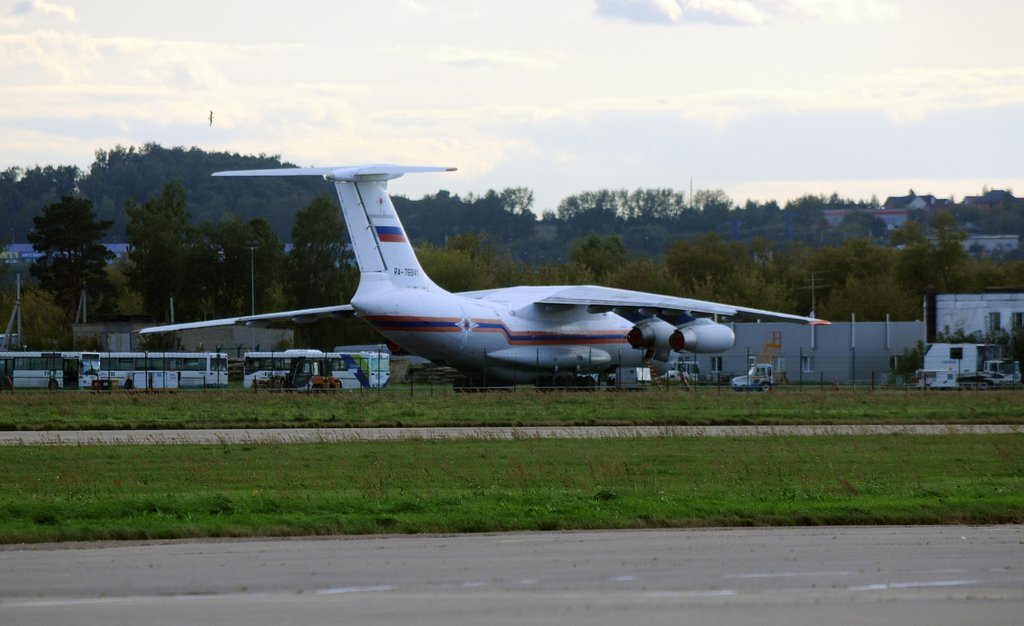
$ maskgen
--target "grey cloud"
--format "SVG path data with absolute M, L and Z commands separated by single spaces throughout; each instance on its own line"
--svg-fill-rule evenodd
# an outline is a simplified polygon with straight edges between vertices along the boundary
M 45 0 L 24 0 L 13 5 L 9 12 L 10 16 L 19 18 L 28 17 L 35 15 L 40 15 L 47 16 L 54 15 L 62 17 L 70 21 L 75 21 L 76 17 L 73 8 L 69 6 L 56 4 Z

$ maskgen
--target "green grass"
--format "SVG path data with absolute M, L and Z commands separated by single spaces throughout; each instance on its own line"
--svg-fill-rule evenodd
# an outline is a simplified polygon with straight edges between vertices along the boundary
M 0 393 L 0 430 L 304 427 L 578 425 L 850 424 L 867 423 L 905 424 L 924 423 L 1024 423 L 1024 391 L 977 392 L 935 392 L 779 390 L 768 393 L 736 393 L 726 389 L 719 393 L 712 388 L 693 392 L 652 390 L 640 393 L 518 391 L 511 393 L 456 394 L 448 390 L 416 390 L 415 395 L 395 390 L 305 395 L 223 391 L 153 394 L 65 392 L 61 393 Z
M 529 530 L 765 525 L 999 523 L 1024 523 L 1024 435 L 883 436 L 593 440 L 409 441 L 324 444 L 19 447 L 0 448 L 0 542 L 365 533 L 432 533 Z

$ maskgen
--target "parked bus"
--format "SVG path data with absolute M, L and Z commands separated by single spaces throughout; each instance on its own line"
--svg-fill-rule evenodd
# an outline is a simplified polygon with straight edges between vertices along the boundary
M 44 388 L 51 390 L 66 388 L 72 389 L 79 387 L 80 352 L 0 352 L 0 389 Z
M 247 389 L 252 388 L 255 381 L 263 382 L 275 376 L 284 377 L 290 372 L 294 358 L 329 358 L 331 362 L 331 375 L 340 381 L 343 389 L 384 387 L 390 379 L 390 353 L 375 351 L 324 353 L 318 350 L 309 350 L 297 349 L 277 352 L 245 352 L 243 364 L 244 385 Z
M 123 389 L 144 388 L 215 388 L 226 387 L 228 380 L 226 353 L 174 352 L 82 352 L 81 357 L 81 389 L 93 389 L 93 380 L 110 381 L 109 386 Z

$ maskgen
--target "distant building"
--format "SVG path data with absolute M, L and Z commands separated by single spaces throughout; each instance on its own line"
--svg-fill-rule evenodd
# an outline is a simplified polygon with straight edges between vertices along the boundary
M 896 209 L 913 210 L 927 210 L 939 208 L 947 208 L 952 206 L 952 202 L 947 199 L 939 199 L 930 194 L 921 196 L 911 193 L 910 195 L 904 196 L 892 196 L 888 197 L 883 205 L 883 209 L 890 210 Z
M 186 351 L 219 351 L 228 353 L 229 357 L 241 357 L 244 351 L 253 349 L 274 350 L 294 344 L 294 331 L 289 328 L 250 328 L 243 326 L 225 326 L 178 331 L 174 334 L 177 344 L 174 348 Z M 136 331 L 155 325 L 151 319 L 135 317 L 124 317 L 104 321 L 73 325 L 73 340 L 75 346 L 92 348 L 104 351 L 138 351 L 142 349 L 142 337 Z
M 909 351 L 913 350 L 922 337 L 924 322 L 836 322 L 823 326 L 811 326 L 788 323 L 736 323 L 732 325 L 736 336 L 735 344 L 730 350 L 719 355 L 696 355 L 700 381 L 715 381 L 720 373 L 725 377 L 745 374 L 751 362 L 771 362 L 778 374 L 783 374 L 789 383 L 862 384 L 871 382 L 884 383 L 890 372 L 899 367 Z
M 982 208 L 995 208 L 1004 204 L 1012 203 L 1017 200 L 1012 194 L 1007 191 L 1001 190 L 991 190 L 980 196 L 966 196 L 963 200 L 964 206 L 972 206 Z
M 834 229 L 842 224 L 843 220 L 850 214 L 856 212 L 864 213 L 881 220 L 885 223 L 886 230 L 890 232 L 899 228 L 905 224 L 908 218 L 909 213 L 907 209 L 869 209 L 845 208 L 843 209 L 825 209 L 823 212 L 826 223 L 829 229 Z
M 990 332 L 1006 331 L 1016 333 L 1024 329 L 1024 287 L 1017 288 L 993 289 L 981 294 L 937 294 L 925 296 L 925 340 L 930 343 L 935 341 L 939 333 L 949 334 L 959 332 L 969 335 L 975 333 L 986 334 Z
M 42 253 L 36 251 L 31 243 L 11 243 L 4 245 L 0 252 L 0 262 L 7 264 L 28 264 L 43 256 Z M 129 244 L 125 243 L 103 243 L 102 245 L 114 254 L 114 259 L 121 259 L 126 258 L 129 248 Z
M 963 242 L 963 247 L 969 252 L 987 255 L 1012 252 L 1018 249 L 1020 245 L 1020 239 L 1018 235 L 970 235 Z

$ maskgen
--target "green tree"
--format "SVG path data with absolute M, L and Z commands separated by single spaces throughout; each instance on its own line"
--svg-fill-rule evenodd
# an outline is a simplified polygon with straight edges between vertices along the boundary
M 161 195 L 141 205 L 130 199 L 125 209 L 129 217 L 126 231 L 130 250 L 128 256 L 130 263 L 127 273 L 131 285 L 142 297 L 144 310 L 156 319 L 169 319 L 168 313 L 171 297 L 175 298 L 179 319 L 193 319 L 199 310 L 189 310 L 189 293 L 193 282 L 188 271 L 194 236 L 186 209 L 186 196 L 184 186 L 179 182 L 164 184 Z
M 73 319 L 83 286 L 90 295 L 90 310 L 102 310 L 104 299 L 110 299 L 112 289 L 105 271 L 106 262 L 115 256 L 100 243 L 112 222 L 97 221 L 91 201 L 73 196 L 63 196 L 58 202 L 44 207 L 41 215 L 33 218 L 34 229 L 27 236 L 34 249 L 42 254 L 31 266 L 31 273 L 43 289 L 53 294 L 55 302 L 63 309 L 66 323 Z
M 680 240 L 669 246 L 665 253 L 663 261 L 667 270 L 676 278 L 685 295 L 689 297 L 706 298 L 722 297 L 727 289 L 727 284 L 736 272 L 748 272 L 753 271 L 749 256 L 742 244 L 735 242 L 725 242 L 715 233 L 707 233 L 695 242 Z
M 253 308 L 258 312 L 279 310 L 284 304 L 281 280 L 284 274 L 285 257 L 283 244 L 266 221 L 258 218 L 243 222 L 236 218 L 216 225 L 204 224 L 198 230 L 194 248 L 189 258 L 189 273 L 193 281 L 192 296 L 198 299 L 202 319 L 249 314 Z
M 286 260 L 287 298 L 291 308 L 309 308 L 346 303 L 351 299 L 359 280 L 358 270 L 346 243 L 346 232 L 337 207 L 329 196 L 319 195 L 305 208 L 296 213 L 291 235 L 293 247 Z M 349 325 L 335 321 L 320 321 L 295 328 L 297 345 L 326 349 L 348 342 L 346 331 Z
M 896 272 L 901 283 L 919 295 L 929 286 L 935 286 L 940 292 L 951 293 L 960 290 L 963 277 L 969 258 L 962 244 L 966 236 L 949 212 L 941 212 L 933 218 L 934 237 L 929 238 L 917 222 L 908 222 L 893 233 L 892 243 L 901 248 L 897 261 Z
M 65 312 L 54 301 L 53 295 L 32 284 L 22 285 L 22 330 L 21 345 L 30 350 L 51 350 L 72 345 L 72 335 L 70 327 L 64 320 Z M 15 289 L 12 287 L 0 294 L 0 317 L 3 325 L 7 323 L 16 298 Z M 1 334 L 4 328 L 0 328 Z
M 488 270 L 468 248 L 441 248 L 426 244 L 415 251 L 424 270 L 431 279 L 444 289 L 455 292 L 471 291 L 489 288 L 493 286 Z
M 577 266 L 589 270 L 598 281 L 602 281 L 624 266 L 628 258 L 628 252 L 621 237 L 616 234 L 599 235 L 592 233 L 584 238 L 573 243 L 570 249 L 570 258 L 572 263 Z
M 505 210 L 516 215 L 532 215 L 532 207 L 534 203 L 534 194 L 529 188 L 523 187 L 511 187 L 505 189 L 500 192 L 499 196 Z

